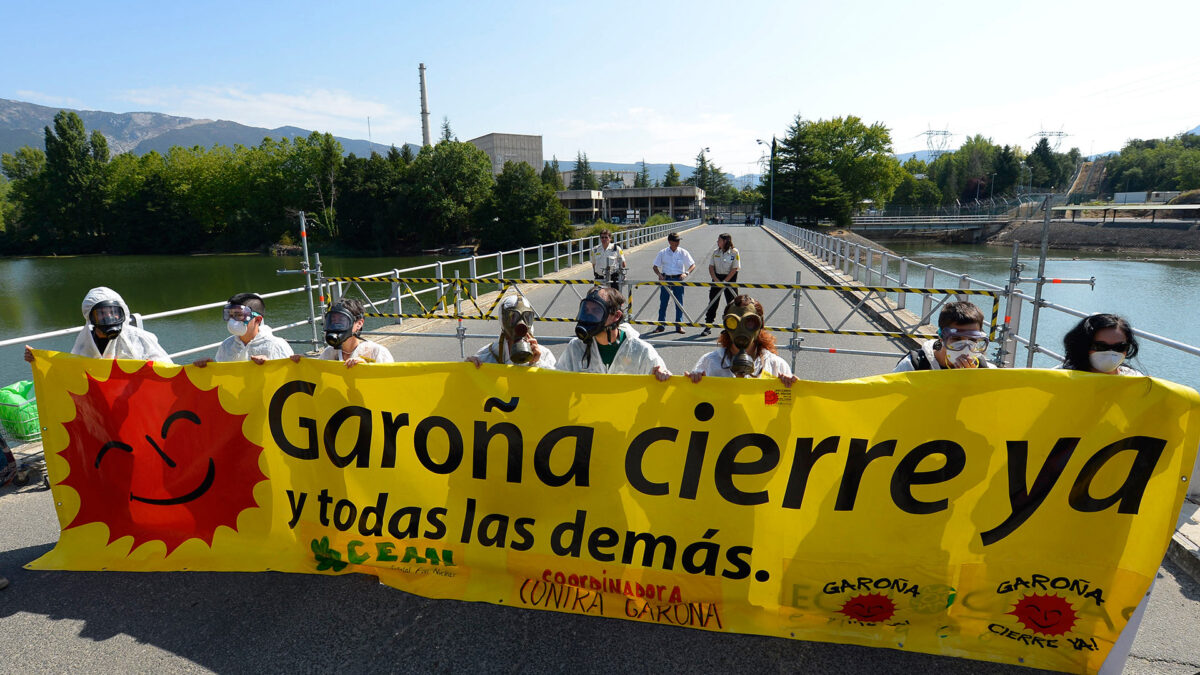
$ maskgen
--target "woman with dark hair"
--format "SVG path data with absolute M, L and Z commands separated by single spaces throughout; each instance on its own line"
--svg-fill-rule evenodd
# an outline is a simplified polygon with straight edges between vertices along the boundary
M 732 237 L 729 233 L 721 233 L 718 237 L 716 248 L 710 253 L 708 269 L 712 282 L 736 282 L 740 268 L 740 252 L 733 246 Z M 737 294 L 735 287 L 725 287 L 715 286 L 709 288 L 709 303 L 706 310 L 705 323 L 711 323 L 715 320 L 717 309 L 717 300 L 723 293 L 727 307 Z M 711 328 L 705 327 L 700 336 L 707 336 L 711 334 Z
M 703 356 L 686 376 L 696 384 L 706 375 L 718 377 L 752 377 L 773 376 L 778 378 L 785 387 L 790 387 L 798 378 L 794 376 L 788 363 L 777 355 L 774 336 L 763 324 L 764 316 L 762 304 L 748 295 L 738 295 L 727 305 L 723 319 L 723 329 L 718 338 L 719 348 Z
M 1082 320 L 1064 336 L 1065 361 L 1059 368 L 1089 372 L 1125 375 L 1142 375 L 1139 371 L 1123 364 L 1138 355 L 1139 347 L 1130 324 L 1123 318 L 1113 314 L 1103 313 L 1092 315 Z

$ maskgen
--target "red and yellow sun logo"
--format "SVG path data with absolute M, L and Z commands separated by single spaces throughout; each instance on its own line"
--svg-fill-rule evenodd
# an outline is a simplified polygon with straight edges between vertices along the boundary
M 83 395 L 72 394 L 77 416 L 64 425 L 70 439 L 60 454 L 71 466 L 63 484 L 78 491 L 80 509 L 66 529 L 94 523 L 107 525 L 110 543 L 124 536 L 134 537 L 133 549 L 148 541 L 163 541 L 168 555 L 188 539 L 199 538 L 211 547 L 215 530 L 222 525 L 236 530 L 239 513 L 255 506 L 253 486 L 267 478 L 257 464 L 263 448 L 248 441 L 242 431 L 243 415 L 229 413 L 221 406 L 216 389 L 199 391 L 182 372 L 170 378 L 159 376 L 149 363 L 131 374 L 114 365 L 107 381 L 88 376 L 88 389 Z
M 1037 595 L 1024 595 L 1008 614 L 1014 615 L 1026 629 L 1048 636 L 1063 635 L 1073 628 L 1077 616 L 1071 604 L 1057 595 Z
M 871 593 L 854 596 L 845 602 L 839 612 L 848 617 L 862 622 L 873 623 L 887 620 L 894 616 L 896 609 L 895 603 L 886 595 Z

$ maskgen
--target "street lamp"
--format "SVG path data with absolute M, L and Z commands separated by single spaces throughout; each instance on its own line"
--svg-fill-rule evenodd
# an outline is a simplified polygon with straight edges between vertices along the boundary
M 776 137 L 772 135 L 770 146 L 771 147 L 769 177 L 770 175 L 769 219 L 774 220 L 773 209 L 773 197 L 775 177 Z M 756 143 L 762 145 L 766 145 L 765 141 L 761 139 L 756 139 Z

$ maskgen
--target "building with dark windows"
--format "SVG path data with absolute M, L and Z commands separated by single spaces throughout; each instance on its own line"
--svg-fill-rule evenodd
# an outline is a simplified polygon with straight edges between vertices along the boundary
M 612 222 L 631 223 L 645 223 L 652 215 L 663 214 L 674 219 L 697 218 L 704 207 L 705 192 L 701 189 L 693 186 L 676 186 L 672 187 L 611 189 L 601 190 L 567 190 L 557 192 L 557 196 L 570 213 L 572 223 L 586 223 L 602 219 Z

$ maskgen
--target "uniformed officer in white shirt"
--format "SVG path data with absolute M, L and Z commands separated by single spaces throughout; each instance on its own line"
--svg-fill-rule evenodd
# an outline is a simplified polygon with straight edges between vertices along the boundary
M 680 246 L 681 237 L 673 232 L 667 236 L 668 246 L 657 254 L 653 264 L 653 270 L 659 280 L 670 281 L 681 281 L 686 279 L 695 268 L 695 261 L 689 252 Z M 670 286 L 670 294 L 674 296 L 676 304 L 675 313 L 675 323 L 683 322 L 683 304 L 684 286 Z M 660 289 L 660 304 L 658 316 L 659 323 L 665 321 L 668 298 L 668 287 L 663 285 Z M 651 333 L 663 333 L 665 328 L 659 325 Z M 675 333 L 685 333 L 682 326 L 676 328 Z
M 723 233 L 718 236 L 716 248 L 710 253 L 708 269 L 712 282 L 736 282 L 740 268 L 740 252 L 733 246 L 731 234 Z M 737 296 L 736 287 L 712 287 L 709 291 L 709 302 L 706 312 L 705 323 L 711 323 L 715 320 L 717 309 L 717 299 L 723 292 L 726 306 Z M 706 327 L 700 335 L 707 336 L 711 334 L 711 328 Z
M 603 285 L 606 281 L 614 289 L 620 289 L 620 284 L 626 265 L 624 254 L 619 245 L 612 241 L 612 236 L 610 230 L 604 229 L 599 234 L 600 244 L 592 249 L 591 258 L 595 279 Z

